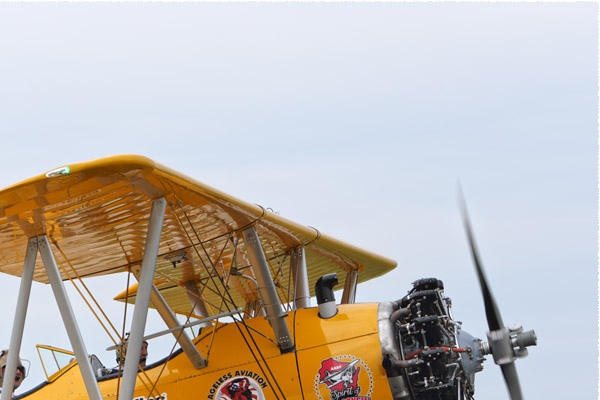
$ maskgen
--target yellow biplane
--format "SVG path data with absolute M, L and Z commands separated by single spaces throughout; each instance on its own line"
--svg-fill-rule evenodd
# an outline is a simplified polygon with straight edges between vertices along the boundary
M 4 376 L 13 376 L 17 370 L 32 281 L 50 284 L 73 350 L 63 350 L 40 344 L 41 359 L 48 380 L 16 397 L 26 399 L 210 400 L 311 399 L 407 400 L 412 399 L 473 399 L 475 373 L 479 371 L 485 355 L 490 353 L 503 369 L 512 399 L 521 398 L 513 360 L 526 354 L 526 347 L 535 343 L 535 333 L 504 327 L 492 297 L 472 243 L 473 253 L 488 311 L 488 343 L 468 335 L 452 317 L 449 300 L 443 295 L 443 283 L 435 278 L 418 280 L 401 300 L 368 304 L 354 303 L 357 285 L 393 270 L 396 262 L 329 237 L 315 229 L 297 224 L 257 205 L 242 201 L 141 156 L 125 155 L 64 166 L 0 190 L 0 271 L 22 278 Z M 109 299 L 133 304 L 133 314 L 126 334 L 98 315 L 107 333 L 107 348 L 127 355 L 118 369 L 106 368 L 96 355 L 89 354 L 64 284 L 68 281 L 81 283 L 108 274 L 127 278 L 123 293 L 112 293 Z M 177 344 L 162 360 L 147 366 L 139 364 L 143 343 L 164 335 L 172 335 Z M 144 332 L 149 309 L 154 309 L 165 322 L 164 331 Z M 15 383 L 5 378 L 0 400 L 10 399 Z M 334 291 L 339 282 L 344 292 L 337 303 Z M 100 301 L 91 293 L 91 308 Z

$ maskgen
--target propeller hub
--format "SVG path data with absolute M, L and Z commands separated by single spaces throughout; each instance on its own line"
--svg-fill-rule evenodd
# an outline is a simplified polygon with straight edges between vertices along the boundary
M 519 358 L 527 357 L 528 353 L 526 347 L 538 344 L 535 332 L 531 330 L 524 333 L 521 325 L 517 325 L 509 328 L 505 327 L 487 333 L 488 342 L 482 343 L 481 350 L 483 354 L 492 354 L 494 361 L 497 365 L 502 365 L 510 363 Z

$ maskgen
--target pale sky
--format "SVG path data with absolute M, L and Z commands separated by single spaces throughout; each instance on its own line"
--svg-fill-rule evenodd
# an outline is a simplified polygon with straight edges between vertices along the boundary
M 444 281 L 455 317 L 471 335 L 484 338 L 487 323 L 459 212 L 456 185 L 462 183 L 482 259 L 506 324 L 521 323 L 538 334 L 538 346 L 531 348 L 529 357 L 516 362 L 526 399 L 598 399 L 598 3 L 249 3 L 0 3 L 0 130 L 2 137 L 0 188 L 69 163 L 122 153 L 142 154 L 244 200 L 272 208 L 285 217 L 312 226 L 329 235 L 395 259 L 399 265 L 393 273 L 359 287 L 357 301 L 390 301 L 403 297 L 417 278 L 434 276 Z M 70 348 L 67 338 L 46 332 L 49 322 L 56 326 L 57 308 L 49 302 L 50 288 L 34 284 L 21 355 L 32 361 L 31 373 L 21 388 L 31 388 L 45 379 L 35 349 L 36 342 Z M 476 376 L 476 399 L 496 400 L 509 398 L 499 369 L 488 356 L 484 371 Z M 17 279 L 0 275 L 4 303 L 0 347 L 8 347 L 16 297 Z M 82 320 L 89 353 L 96 353 L 108 367 L 115 363 L 103 330 Z M 160 345 L 150 345 L 150 363 L 164 357 Z

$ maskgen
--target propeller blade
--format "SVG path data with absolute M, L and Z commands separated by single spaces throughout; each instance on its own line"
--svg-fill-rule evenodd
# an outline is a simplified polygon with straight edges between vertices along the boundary
M 501 365 L 502 372 L 504 376 L 510 396 L 512 400 L 522 400 L 522 395 L 520 387 L 519 380 L 515 364 L 512 362 L 507 364 Z
M 473 235 L 464 197 L 462 195 L 462 191 L 460 191 L 460 197 L 462 209 L 463 221 L 468 239 L 474 263 L 481 288 L 489 330 L 494 331 L 504 327 L 501 315 L 490 289 L 486 279 L 482 263 L 481 263 Z
M 478 252 L 471 226 L 464 197 L 459 187 L 460 200 L 462 211 L 463 221 L 468 239 L 472 256 L 479 281 L 482 293 L 488 325 L 490 332 L 498 331 L 505 329 L 500 312 L 489 287 L 481 261 Z M 512 400 L 523 400 L 515 364 L 511 361 L 500 364 L 509 393 Z M 496 352 L 504 350 L 503 347 L 496 343 Z M 499 362 L 496 359 L 497 353 L 493 355 L 497 364 Z M 506 342 L 507 346 L 511 346 L 510 342 Z M 494 346 L 491 351 L 494 352 Z

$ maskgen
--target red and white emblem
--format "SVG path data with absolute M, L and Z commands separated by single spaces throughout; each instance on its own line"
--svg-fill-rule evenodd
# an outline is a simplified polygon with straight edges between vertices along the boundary
M 216 399 L 219 400 L 264 400 L 264 395 L 261 388 L 256 381 L 249 377 L 236 377 L 226 380 L 218 389 Z
M 329 399 L 342 400 L 370 400 L 373 382 L 371 373 L 367 365 L 361 359 L 348 355 L 341 355 L 321 361 L 321 366 L 315 378 L 315 387 L 319 400 Z

